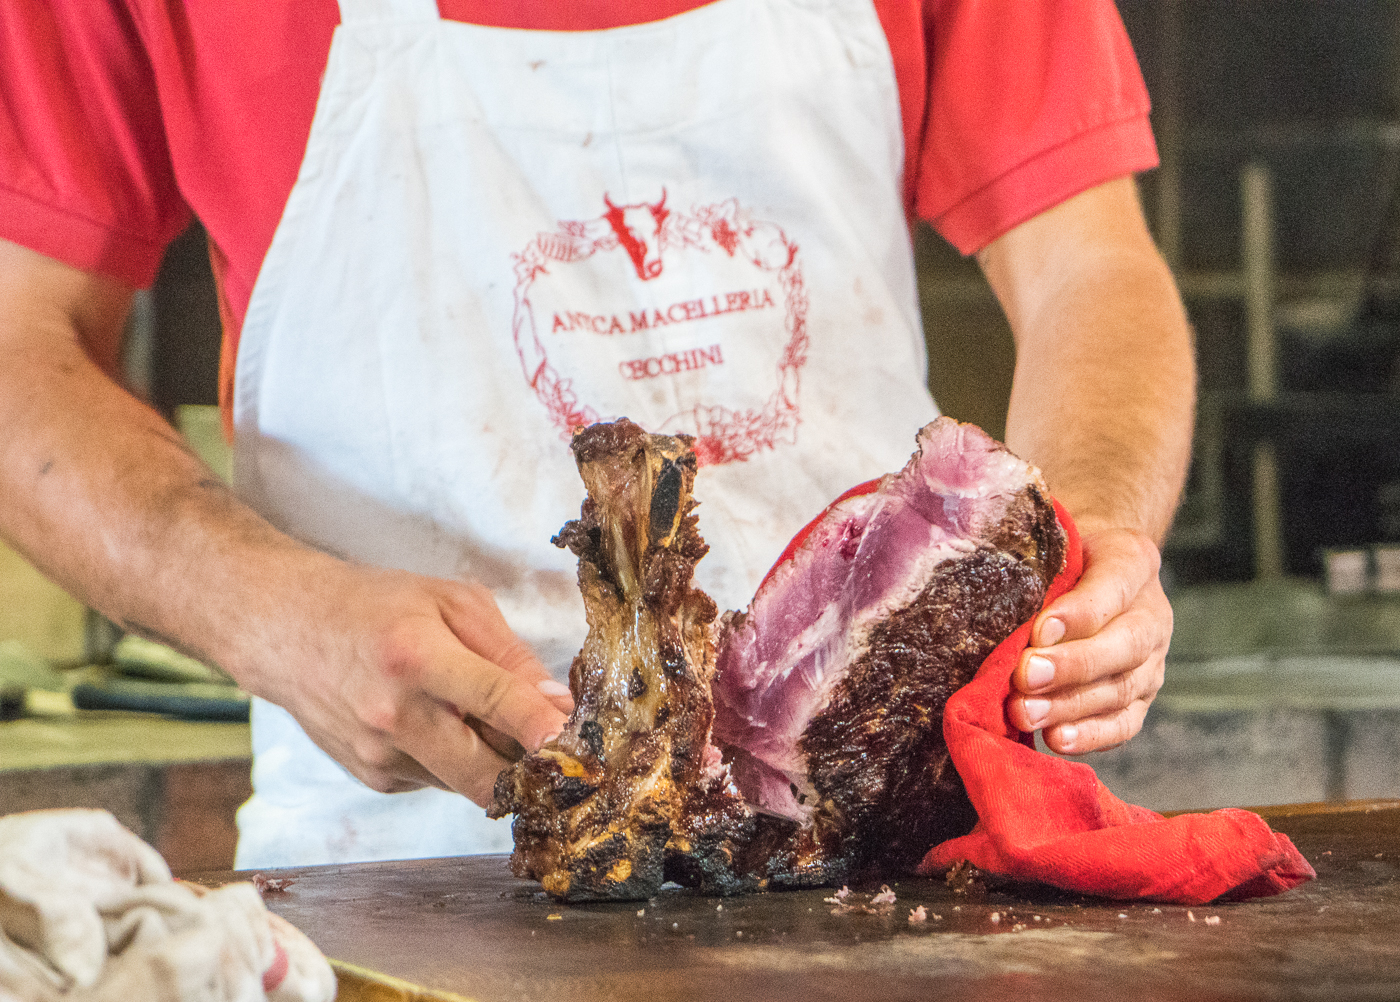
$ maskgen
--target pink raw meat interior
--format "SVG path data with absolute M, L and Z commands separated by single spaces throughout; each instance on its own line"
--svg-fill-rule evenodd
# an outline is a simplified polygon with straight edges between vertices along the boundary
M 903 470 L 847 492 L 799 534 L 764 581 L 745 615 L 727 618 L 717 652 L 714 740 L 729 752 L 736 782 L 748 801 L 763 811 L 805 820 L 811 804 L 807 765 L 799 740 L 864 650 L 871 628 L 919 597 L 940 565 L 978 551 L 1006 517 L 1010 506 L 1032 483 L 1045 490 L 1038 473 L 977 428 L 942 417 L 919 432 L 916 453 Z

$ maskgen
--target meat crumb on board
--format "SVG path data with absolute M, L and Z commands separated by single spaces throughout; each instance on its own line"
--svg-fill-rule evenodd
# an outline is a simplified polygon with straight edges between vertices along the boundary
M 832 896 L 824 899 L 825 903 L 834 905 L 830 913 L 834 915 L 859 914 L 886 915 L 892 912 L 897 899 L 894 891 L 887 885 L 882 885 L 880 891 L 870 897 L 868 903 L 863 903 L 850 901 L 851 893 L 848 887 L 844 886 Z
M 267 878 L 261 873 L 256 873 L 252 878 L 252 882 L 256 890 L 261 894 L 270 894 L 285 893 L 287 889 L 296 882 L 294 878 Z

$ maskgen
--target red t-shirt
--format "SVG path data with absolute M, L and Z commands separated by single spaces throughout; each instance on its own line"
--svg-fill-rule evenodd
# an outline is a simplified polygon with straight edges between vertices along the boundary
M 76 266 L 144 286 L 152 281 L 165 247 L 195 213 L 207 228 L 225 325 L 225 400 L 237 336 L 258 272 L 298 172 L 339 12 L 335 0 L 231 0 L 192 4 L 155 0 L 12 0 L 0 25 L 0 235 Z M 966 254 L 1022 221 L 1095 184 L 1156 165 L 1156 151 L 1147 121 L 1148 96 L 1113 0 L 873 0 L 891 47 L 899 88 L 906 150 L 905 197 L 909 213 L 923 218 Z M 702 5 L 695 0 L 438 0 L 443 17 L 498 27 L 583 31 L 651 21 Z

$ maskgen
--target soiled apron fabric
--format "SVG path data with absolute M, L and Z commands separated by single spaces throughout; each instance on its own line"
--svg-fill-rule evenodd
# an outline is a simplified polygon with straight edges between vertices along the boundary
M 433 0 L 343 0 L 303 165 L 253 292 L 238 355 L 235 404 L 235 483 L 244 498 L 282 531 L 357 561 L 489 585 L 509 623 L 561 680 L 586 631 L 572 556 L 549 542 L 585 496 L 566 443 L 572 426 L 626 415 L 650 430 L 697 435 L 701 529 L 711 548 L 696 577 L 722 608 L 742 608 L 787 539 L 844 488 L 903 465 L 917 429 L 933 417 L 909 242 L 900 196 L 903 153 L 897 92 L 888 45 L 869 0 L 724 0 L 663 21 L 597 32 L 503 30 L 440 20 Z M 510 830 L 461 797 L 433 790 L 387 796 L 371 792 L 315 747 L 282 708 L 254 702 L 254 797 L 240 810 L 240 868 L 509 850 Z

